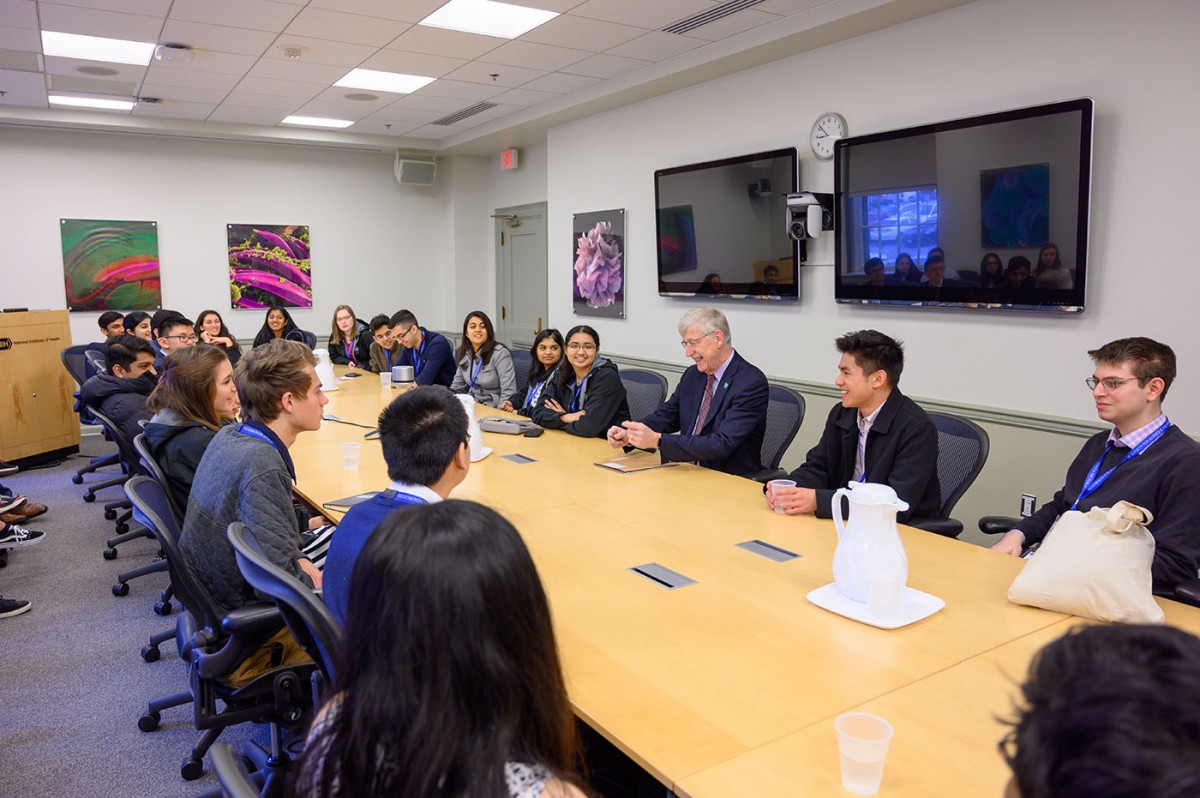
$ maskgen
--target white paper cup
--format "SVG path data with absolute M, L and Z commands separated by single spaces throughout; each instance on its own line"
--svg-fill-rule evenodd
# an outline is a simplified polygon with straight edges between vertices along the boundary
M 840 715 L 835 721 L 843 788 L 854 795 L 875 795 L 879 789 L 890 742 L 894 733 L 892 725 L 882 718 L 868 713 L 851 712 Z
M 361 449 L 361 444 L 357 442 L 348 442 L 340 444 L 340 452 L 344 469 L 349 470 L 356 470 L 359 464 Z
M 392 384 L 392 375 L 390 371 L 385 371 L 379 373 L 382 388 L 390 388 Z
M 775 480 L 771 480 L 767 483 L 769 492 L 774 495 L 776 488 L 795 488 L 797 483 L 793 480 L 783 479 L 777 479 Z M 776 513 L 785 514 L 785 510 L 778 507 L 774 508 Z

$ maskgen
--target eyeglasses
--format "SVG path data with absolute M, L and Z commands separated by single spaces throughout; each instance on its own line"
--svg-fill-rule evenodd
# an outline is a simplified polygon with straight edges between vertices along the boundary
M 1117 390 L 1124 384 L 1131 381 L 1140 379 L 1136 377 L 1124 378 L 1109 377 L 1101 379 L 1093 377 L 1088 377 L 1084 382 L 1090 390 L 1094 390 L 1099 386 L 1103 386 L 1106 392 L 1112 392 Z
M 685 349 L 690 348 L 696 348 L 702 340 L 714 334 L 716 331 L 712 331 L 703 335 L 698 338 L 689 340 L 687 339 L 680 341 L 680 345 Z
M 163 337 L 170 339 L 177 339 L 183 343 L 194 343 L 198 341 L 198 337 L 193 334 L 187 334 L 183 335 L 169 335 Z
M 392 337 L 397 340 L 402 339 L 405 337 L 416 328 L 416 324 L 412 325 L 403 332 L 397 334 L 393 333 Z
M 572 342 L 566 345 L 566 349 L 573 351 L 580 351 L 589 352 L 596 351 L 597 348 L 595 344 L 589 343 Z

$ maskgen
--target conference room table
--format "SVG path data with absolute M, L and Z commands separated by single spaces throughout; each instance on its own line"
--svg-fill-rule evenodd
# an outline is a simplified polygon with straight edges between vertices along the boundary
M 832 581 L 832 559 L 837 540 L 832 521 L 776 514 L 767 508 L 758 483 L 688 464 L 627 474 L 596 467 L 596 462 L 621 454 L 605 442 L 548 430 L 538 438 L 483 432 L 481 442 L 493 452 L 474 464 L 453 496 L 489 504 L 518 528 L 534 558 L 549 598 L 571 700 L 577 715 L 672 790 L 689 798 L 755 795 L 841 795 L 833 718 L 854 709 L 886 717 L 896 729 L 880 796 L 1001 795 L 1008 773 L 996 747 L 1032 654 L 1082 619 L 1011 603 L 1005 595 L 1022 562 L 985 548 L 900 526 L 909 562 L 909 586 L 945 600 L 944 609 L 910 626 L 885 631 L 818 608 L 805 596 Z M 361 427 L 326 420 L 319 432 L 302 434 L 292 449 L 300 493 L 315 506 L 389 485 L 378 441 L 366 441 Z M 381 407 L 400 393 L 371 374 L 341 380 L 325 411 L 345 421 L 372 427 Z M 695 582 L 672 590 L 629 569 L 655 562 Z M 1200 611 L 1164 600 L 1169 622 L 1200 632 Z M 800 555 L 780 563 L 736 546 L 755 539 Z M 342 468 L 339 443 L 362 442 L 358 469 Z M 477 416 L 503 414 L 480 406 Z

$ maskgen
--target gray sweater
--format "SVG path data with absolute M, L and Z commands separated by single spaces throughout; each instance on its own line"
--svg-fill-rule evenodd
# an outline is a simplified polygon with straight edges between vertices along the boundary
M 511 353 L 503 345 L 497 344 L 493 350 L 487 364 L 481 366 L 472 388 L 471 377 L 477 364 L 474 354 L 468 350 L 458 362 L 458 367 L 449 389 L 455 393 L 470 393 L 478 403 L 497 408 L 516 391 L 516 376 Z
M 237 426 L 231 425 L 219 431 L 208 446 L 196 472 L 188 502 L 180 546 L 187 566 L 224 613 L 256 600 L 254 592 L 241 576 L 226 533 L 231 522 L 240 521 L 252 531 L 270 560 L 312 587 L 311 579 L 296 564 L 302 555 L 298 520 L 292 504 L 292 479 L 281 454 L 267 442 L 240 432 Z

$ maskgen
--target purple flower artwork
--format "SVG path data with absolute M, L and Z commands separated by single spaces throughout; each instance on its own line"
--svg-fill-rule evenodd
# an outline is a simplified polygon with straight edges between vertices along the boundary
M 573 309 L 577 315 L 624 318 L 625 263 L 624 250 L 624 210 L 607 211 L 574 215 Z
M 312 307 L 312 286 L 308 227 L 303 225 L 231 225 L 227 228 L 228 253 L 231 306 L 236 309 L 261 309 L 277 304 L 289 307 Z

